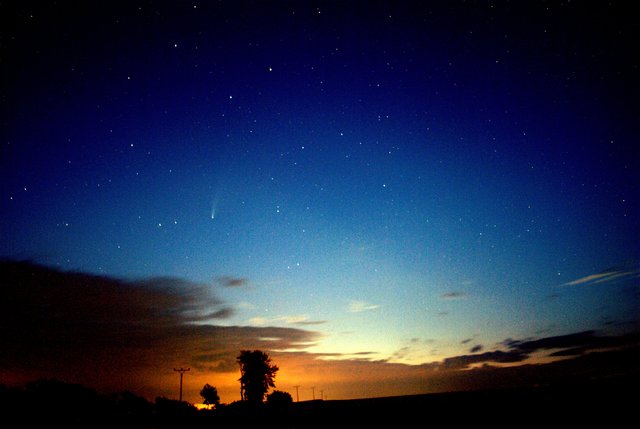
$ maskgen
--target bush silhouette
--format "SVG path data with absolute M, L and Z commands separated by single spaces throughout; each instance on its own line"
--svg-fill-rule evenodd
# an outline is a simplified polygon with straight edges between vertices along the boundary
M 200 393 L 203 399 L 203 403 L 206 405 L 212 406 L 216 408 L 219 406 L 220 400 L 218 393 L 216 388 L 206 383 Z
M 270 407 L 282 409 L 282 408 L 286 408 L 293 403 L 292 396 L 287 392 L 275 390 L 266 396 L 266 404 Z
M 194 424 L 198 416 L 198 411 L 194 406 L 184 401 L 174 400 L 161 397 L 157 397 L 155 403 L 155 426 L 158 428 L 164 428 L 187 427 Z

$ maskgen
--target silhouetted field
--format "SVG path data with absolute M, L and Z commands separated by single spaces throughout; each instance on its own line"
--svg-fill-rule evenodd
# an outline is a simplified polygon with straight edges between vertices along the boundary
M 158 397 L 154 403 L 128 392 L 104 396 L 84 386 L 63 383 L 55 380 L 39 380 L 22 389 L 0 388 L 0 406 L 2 427 L 129 428 L 364 428 L 434 427 L 444 425 L 451 427 L 480 424 L 501 427 L 561 426 L 576 427 L 583 425 L 604 424 L 608 427 L 623 427 L 637 418 L 636 411 L 639 373 L 631 373 L 603 380 L 585 381 L 571 385 L 491 390 L 349 400 L 309 401 L 274 407 L 237 402 L 222 406 L 216 410 L 199 410 L 187 403 Z
M 327 402 L 311 404 L 299 404 L 295 411 L 296 427 L 371 427 L 392 428 L 409 426 L 426 427 L 444 425 L 451 427 L 480 424 L 501 427 L 561 426 L 574 427 L 596 423 L 606 423 L 608 427 L 622 427 L 630 418 L 637 419 L 636 411 L 638 394 L 636 389 L 638 378 L 636 374 L 634 383 L 629 380 L 603 381 L 563 387 L 538 387 L 450 393 Z

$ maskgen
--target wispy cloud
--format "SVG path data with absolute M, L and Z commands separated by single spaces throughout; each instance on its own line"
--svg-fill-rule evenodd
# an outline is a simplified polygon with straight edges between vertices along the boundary
M 275 318 L 274 321 L 281 321 L 290 324 L 303 326 L 308 325 L 319 325 L 327 322 L 323 320 L 310 320 L 309 316 L 305 315 L 293 315 L 291 316 L 283 316 Z
M 326 361 L 370 361 L 368 362 L 380 361 L 378 352 L 366 351 L 361 351 L 357 352 L 352 352 L 338 353 L 334 352 L 330 353 L 320 353 L 314 354 L 317 358 Z
M 266 326 L 268 323 L 268 319 L 265 319 L 267 318 L 256 316 L 258 317 L 253 317 L 248 320 L 248 322 L 250 325 L 257 326 Z
M 350 302 L 348 306 L 348 311 L 353 313 L 357 313 L 372 310 L 374 310 L 380 307 L 380 305 L 370 303 L 365 301 L 354 300 L 350 301 Z
M 456 300 L 465 299 L 467 296 L 467 294 L 463 292 L 453 291 L 451 292 L 445 293 L 440 295 L 440 298 L 448 300 Z
M 288 324 L 294 324 L 303 322 L 309 319 L 310 318 L 306 315 L 292 315 L 288 316 L 280 316 L 273 320 L 280 321 L 282 321 Z
M 481 345 L 479 344 L 472 347 L 469 352 L 472 353 L 476 353 L 482 351 L 484 347 Z
M 473 364 L 493 362 L 498 363 L 508 363 L 521 362 L 527 359 L 528 355 L 519 351 L 515 351 L 494 351 L 477 354 L 456 356 L 444 359 L 441 365 L 443 369 L 454 370 L 465 369 Z
M 223 309 L 216 310 L 202 315 L 196 318 L 194 321 L 201 321 L 199 322 L 209 321 L 213 319 L 227 319 L 231 317 L 235 314 L 234 310 L 230 308 L 221 308 Z
M 588 275 L 584 277 L 568 282 L 561 284 L 564 286 L 572 286 L 586 284 L 597 284 L 614 281 L 622 278 L 637 277 L 640 275 L 640 269 L 625 267 L 616 267 L 618 268 L 613 268 L 597 273 Z
M 235 306 L 239 309 L 246 310 L 252 310 L 256 308 L 256 306 L 250 302 L 242 301 Z
M 595 335 L 595 331 L 585 331 L 566 335 L 546 337 L 539 339 L 529 339 L 521 341 L 512 340 L 505 342 L 511 350 L 515 350 L 526 353 L 531 353 L 539 350 L 562 349 L 573 348 L 578 347 L 595 348 L 603 346 L 608 339 L 605 340 L 606 337 L 599 337 Z
M 245 278 L 237 277 L 223 276 L 222 276 L 217 279 L 220 285 L 224 286 L 225 287 L 237 287 L 244 286 L 248 284 L 248 280 Z

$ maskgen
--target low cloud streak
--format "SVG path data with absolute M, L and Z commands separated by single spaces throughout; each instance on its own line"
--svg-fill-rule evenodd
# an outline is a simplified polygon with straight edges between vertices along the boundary
M 365 301 L 353 300 L 348 304 L 348 311 L 352 313 L 358 313 L 377 309 L 380 307 L 379 305 L 370 303 Z
M 637 277 L 640 276 L 640 269 L 633 267 L 623 266 L 608 269 L 598 273 L 588 275 L 578 279 L 561 284 L 564 286 L 572 286 L 588 284 L 597 284 L 615 281 L 625 278 Z
M 449 300 L 456 300 L 465 299 L 467 296 L 467 294 L 462 292 L 453 291 L 451 292 L 445 293 L 440 295 L 441 300 L 442 299 Z
M 239 287 L 244 286 L 248 284 L 248 280 L 244 278 L 239 278 L 227 276 L 220 276 L 222 277 L 218 277 L 218 281 L 222 287 Z

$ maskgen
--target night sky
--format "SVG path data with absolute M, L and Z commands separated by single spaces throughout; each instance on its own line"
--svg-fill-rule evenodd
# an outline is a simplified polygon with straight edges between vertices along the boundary
M 470 388 L 459 373 L 502 368 L 523 362 L 544 365 L 562 356 L 585 357 L 588 351 L 621 344 L 639 329 L 639 113 L 637 25 L 627 2 L 559 2 L 203 1 L 17 2 L 0 3 L 0 50 L 2 127 L 0 161 L 0 252 L 3 262 L 1 383 L 21 382 L 39 376 L 53 376 L 112 389 L 125 388 L 153 397 L 177 395 L 176 366 L 193 368 L 185 377 L 187 401 L 199 402 L 198 391 L 205 382 L 218 387 L 224 402 L 239 399 L 235 358 L 242 347 L 269 351 L 280 368 L 277 387 L 310 399 L 312 385 L 332 399 Z

